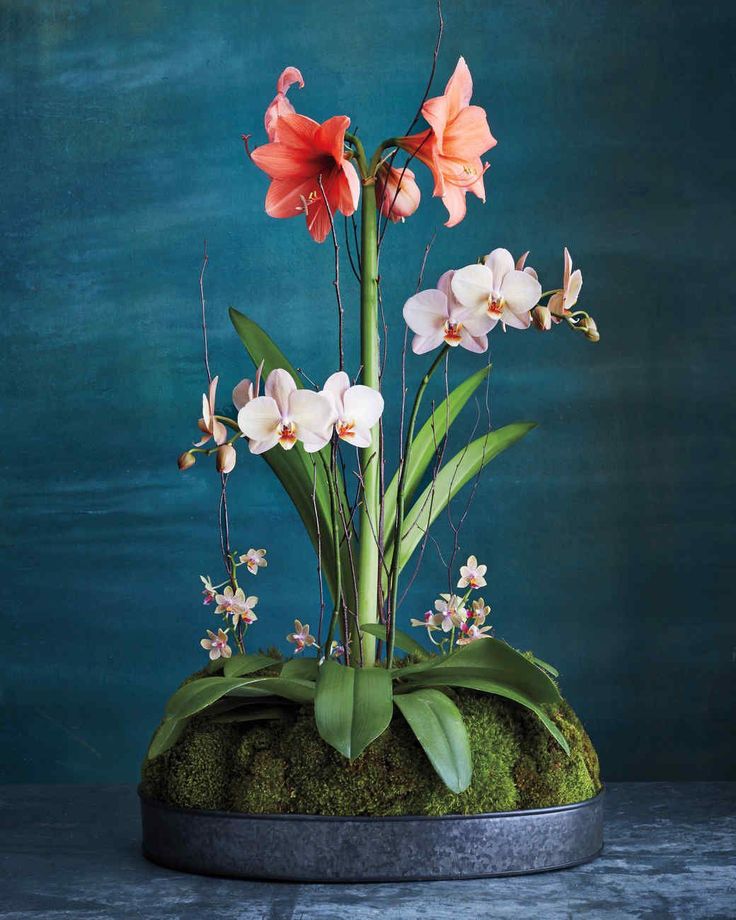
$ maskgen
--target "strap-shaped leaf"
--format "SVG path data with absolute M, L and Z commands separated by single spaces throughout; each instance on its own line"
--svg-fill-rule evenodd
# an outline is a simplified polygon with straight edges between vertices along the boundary
M 279 664 L 278 660 L 262 654 L 238 654 L 226 660 L 223 667 L 223 673 L 225 677 L 240 677 Z
M 319 667 L 317 658 L 293 658 L 284 663 L 281 670 L 281 677 L 287 677 L 315 681 L 318 675 Z
M 259 721 L 283 719 L 288 717 L 288 708 L 284 706 L 245 706 L 222 713 L 213 717 L 212 722 L 220 724 L 225 723 L 238 723 L 254 721 Z
M 553 677 L 559 677 L 559 671 L 555 667 L 543 660 L 533 656 L 533 660 L 536 665 L 541 668 Z
M 152 759 L 163 753 L 175 744 L 183 732 L 188 722 L 188 719 L 169 718 L 165 718 L 154 734 L 147 752 L 147 759 Z
M 392 683 L 390 671 L 379 667 L 354 669 L 328 659 L 320 666 L 315 699 L 315 718 L 318 730 L 322 739 L 346 757 L 354 759 L 376 738 L 388 727 L 392 716 Z
M 399 570 L 403 569 L 433 522 L 465 484 L 478 474 L 496 456 L 526 435 L 537 424 L 529 422 L 517 422 L 488 433 L 474 440 L 441 468 L 434 483 L 430 483 L 415 501 L 405 518 L 400 546 Z M 385 550 L 387 557 L 392 556 L 394 548 L 393 544 Z
M 491 365 L 487 365 L 458 385 L 435 409 L 413 440 L 405 481 L 405 499 L 408 503 L 419 485 L 440 443 L 451 425 L 480 385 L 486 380 L 491 369 Z M 397 471 L 386 490 L 384 500 L 385 541 L 392 541 L 395 522 L 399 475 Z
M 182 719 L 189 717 L 207 708 L 225 696 L 265 696 L 276 695 L 298 702 L 310 702 L 314 697 L 314 683 L 295 679 L 268 677 L 241 677 L 237 678 L 217 677 L 205 677 L 190 682 L 177 690 L 167 703 L 165 716 Z
M 395 643 L 396 647 L 410 653 L 425 655 L 427 654 L 427 650 L 409 634 L 399 629 L 395 629 Z M 370 624 L 362 624 L 360 628 L 364 632 L 366 632 L 385 642 L 387 639 L 386 628 L 383 624 L 377 623 Z
M 245 682 L 240 686 L 230 690 L 228 696 L 245 697 L 272 695 L 280 697 L 293 702 L 304 704 L 313 703 L 315 696 L 315 685 L 313 681 L 289 677 L 256 677 Z
M 412 692 L 396 695 L 395 702 L 421 745 L 434 769 L 448 788 L 455 793 L 460 793 L 469 787 L 472 776 L 472 756 L 467 732 L 461 713 L 452 701 L 442 692 L 432 689 L 419 689 Z

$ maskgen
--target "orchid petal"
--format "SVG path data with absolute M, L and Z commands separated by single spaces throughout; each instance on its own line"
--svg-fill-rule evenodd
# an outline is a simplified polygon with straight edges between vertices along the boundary
M 290 397 L 297 389 L 295 381 L 287 371 L 281 368 L 276 368 L 268 376 L 265 386 L 265 395 L 273 398 L 277 406 L 282 419 L 287 417 L 288 407 Z
M 262 396 L 252 400 L 239 410 L 237 419 L 240 429 L 248 438 L 258 442 L 270 440 L 274 435 L 278 441 L 278 430 L 282 417 L 275 399 L 270 396 Z
M 571 275 L 568 282 L 565 299 L 565 307 L 570 310 L 577 302 L 583 283 L 581 270 L 576 269 Z
M 518 315 L 526 313 L 539 302 L 542 292 L 540 282 L 524 271 L 518 271 L 512 268 L 505 276 L 500 288 L 500 292 L 509 310 Z
M 441 328 L 448 317 L 448 303 L 447 296 L 439 290 L 433 289 L 428 289 L 420 292 L 407 300 L 403 309 L 404 319 L 411 330 L 421 336 L 433 335 Z
M 384 399 L 378 391 L 370 387 L 362 385 L 356 385 L 349 388 L 345 394 L 344 401 L 345 417 L 349 420 L 353 420 L 371 430 L 381 417 L 384 407 Z
M 252 382 L 246 378 L 236 385 L 232 393 L 232 400 L 233 404 L 238 411 L 246 405 L 250 400 L 254 398 L 254 390 Z
M 417 335 L 413 338 L 411 347 L 414 354 L 421 355 L 433 350 L 443 344 L 444 338 L 442 329 L 441 328 L 434 333 L 426 335 Z
M 493 277 L 493 289 L 500 292 L 505 276 L 510 272 L 515 270 L 515 265 L 512 254 L 506 249 L 502 248 L 497 248 L 484 257 L 484 263 L 492 273 Z
M 451 283 L 452 291 L 460 304 L 474 312 L 482 310 L 486 308 L 493 289 L 494 275 L 488 266 L 480 264 L 472 264 L 456 271 Z

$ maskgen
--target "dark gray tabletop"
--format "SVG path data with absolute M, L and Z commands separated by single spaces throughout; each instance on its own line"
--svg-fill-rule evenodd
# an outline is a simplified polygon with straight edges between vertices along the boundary
M 0 788 L 0 918 L 106 918 L 133 917 L 268 920 L 333 920 L 395 917 L 404 920 L 455 920 L 459 918 L 586 918 L 648 918 L 705 918 L 715 920 L 736 918 L 736 783 L 630 783 L 610 785 L 606 805 L 607 818 L 605 852 L 596 862 L 571 870 L 534 876 L 474 881 L 343 886 L 280 884 L 212 879 L 175 873 L 150 864 L 140 856 L 138 804 L 134 788 L 126 786 L 6 786 Z

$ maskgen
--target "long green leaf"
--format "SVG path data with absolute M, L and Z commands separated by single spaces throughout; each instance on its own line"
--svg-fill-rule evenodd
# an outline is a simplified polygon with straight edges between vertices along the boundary
M 147 759 L 152 759 L 163 753 L 174 745 L 181 735 L 188 723 L 188 719 L 169 718 L 164 719 L 156 731 L 151 741 L 147 754 Z
M 245 722 L 283 719 L 288 717 L 287 707 L 281 706 L 245 706 L 240 708 L 225 712 L 212 718 L 212 722 L 219 724 L 240 723 Z
M 536 665 L 541 668 L 553 677 L 559 677 L 559 671 L 555 667 L 543 660 L 533 656 L 533 660 Z
M 460 712 L 452 701 L 442 692 L 432 689 L 420 689 L 413 692 L 395 696 L 395 703 L 411 728 L 435 770 L 451 792 L 460 793 L 469 787 L 472 776 L 472 756 L 467 731 Z
M 307 681 L 269 677 L 241 677 L 237 678 L 217 677 L 205 677 L 193 681 L 179 688 L 168 701 L 165 713 L 166 717 L 187 718 L 207 708 L 225 696 L 264 696 L 275 695 L 299 702 L 310 702 L 314 696 L 314 684 Z
M 225 661 L 223 668 L 223 673 L 225 677 L 239 677 L 279 664 L 278 660 L 262 654 L 236 655 Z
M 245 697 L 271 695 L 277 696 L 298 703 L 305 704 L 313 702 L 315 697 L 315 683 L 312 681 L 288 677 L 266 677 L 260 678 L 256 677 L 245 682 L 240 686 L 229 691 L 229 695 L 240 697 Z
M 396 647 L 410 653 L 425 655 L 427 654 L 427 650 L 409 634 L 396 628 L 395 633 L 395 643 Z M 372 624 L 362 624 L 360 628 L 363 632 L 367 632 L 385 642 L 386 640 L 386 627 L 382 624 L 374 623 Z
M 405 519 L 400 544 L 399 571 L 404 567 L 434 521 L 458 492 L 492 460 L 499 454 L 526 435 L 537 424 L 528 422 L 517 422 L 488 433 L 478 438 L 457 454 L 441 468 L 434 482 L 429 484 L 408 512 Z M 386 556 L 393 556 L 394 546 L 386 548 Z
M 405 499 L 408 503 L 418 487 L 440 443 L 451 425 L 480 385 L 485 381 L 491 369 L 491 365 L 487 365 L 458 385 L 435 409 L 413 440 L 405 482 Z M 385 541 L 392 540 L 395 521 L 399 474 L 397 470 L 386 490 L 384 500 Z
M 392 716 L 392 684 L 390 672 L 383 668 L 354 668 L 340 665 L 335 661 L 327 660 L 320 667 L 315 700 L 315 719 L 319 733 L 325 741 L 346 757 L 354 759 L 377 737 L 388 727 Z
M 307 680 L 316 681 L 318 675 L 319 667 L 317 658 L 293 658 L 285 662 L 282 667 L 280 674 L 283 677 L 297 678 Z

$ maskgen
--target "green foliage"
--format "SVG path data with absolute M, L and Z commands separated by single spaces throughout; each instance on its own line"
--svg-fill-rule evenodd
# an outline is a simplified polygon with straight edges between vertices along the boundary
M 274 658 L 261 654 L 238 654 L 225 661 L 222 670 L 225 677 L 240 677 L 279 664 L 278 660 Z
M 399 629 L 395 629 L 395 643 L 396 647 L 409 653 L 425 655 L 427 650 L 409 634 Z M 383 624 L 377 623 L 363 624 L 360 629 L 380 639 L 385 642 L 387 638 L 386 633 L 386 628 Z
M 354 760 L 347 760 L 315 733 L 313 713 L 309 707 L 298 708 L 278 721 L 213 725 L 207 713 L 195 715 L 174 747 L 143 765 L 142 792 L 148 796 L 175 805 L 259 813 L 346 815 L 471 814 L 567 804 L 591 797 L 601 790 L 596 752 L 578 719 L 565 701 L 544 709 L 567 739 L 572 755 L 566 756 L 535 717 L 516 704 L 501 698 L 461 689 L 452 695 L 466 725 L 474 769 L 471 785 L 461 794 L 452 793 L 438 778 L 404 718 L 397 711 L 388 729 Z

